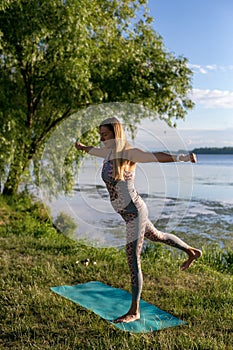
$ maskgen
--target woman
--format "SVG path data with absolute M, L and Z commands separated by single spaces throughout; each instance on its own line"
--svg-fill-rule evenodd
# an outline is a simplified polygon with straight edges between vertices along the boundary
M 75 145 L 78 150 L 85 151 L 92 155 L 104 158 L 104 162 L 102 172 L 102 178 L 106 185 L 110 196 L 111 203 L 116 212 L 120 214 L 126 223 L 126 230 L 127 234 L 126 245 L 126 250 L 128 263 L 131 275 L 132 295 L 132 302 L 129 311 L 124 315 L 117 318 L 114 322 L 131 322 L 140 318 L 139 302 L 142 289 L 142 275 L 140 263 L 140 255 L 144 238 L 145 237 L 154 242 L 161 242 L 180 249 L 184 251 L 188 254 L 188 259 L 182 264 L 181 269 L 184 270 L 190 266 L 193 261 L 201 256 L 201 251 L 188 245 L 173 234 L 164 233 L 156 229 L 152 223 L 148 220 L 148 213 L 146 205 L 134 188 L 134 175 L 137 162 L 145 163 L 150 162 L 175 162 L 179 161 L 196 163 L 196 158 L 195 154 L 179 155 L 173 155 L 161 152 L 145 152 L 139 149 L 131 147 L 127 142 L 123 128 L 121 124 L 115 117 L 106 119 L 102 122 L 99 128 L 101 142 L 105 145 L 101 148 L 87 146 L 77 141 Z

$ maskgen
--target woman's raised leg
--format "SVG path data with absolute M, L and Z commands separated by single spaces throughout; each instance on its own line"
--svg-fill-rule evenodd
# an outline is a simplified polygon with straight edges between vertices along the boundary
M 152 224 L 150 220 L 148 220 L 146 224 L 145 235 L 146 238 L 154 242 L 160 242 L 179 249 L 184 251 L 188 254 L 188 258 L 181 266 L 181 270 L 185 270 L 186 269 L 191 265 L 194 260 L 199 258 L 202 254 L 201 250 L 195 248 L 190 246 L 183 241 L 175 235 L 169 233 L 165 233 L 156 229 L 154 225 Z

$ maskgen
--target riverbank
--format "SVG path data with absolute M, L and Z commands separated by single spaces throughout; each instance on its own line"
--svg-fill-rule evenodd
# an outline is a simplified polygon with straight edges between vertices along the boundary
M 230 154 L 232 155 L 233 153 L 233 147 L 224 147 L 220 148 L 214 147 L 206 147 L 202 148 L 196 148 L 191 151 L 197 154 L 212 154 L 214 155 L 221 154 L 225 155 Z
M 56 295 L 49 290 L 51 286 L 82 283 L 95 280 L 130 291 L 129 273 L 124 251 L 113 248 L 92 248 L 57 233 L 42 206 L 37 204 L 33 205 L 22 197 L 7 201 L 0 197 L 0 217 L 1 297 L 0 322 L 1 326 L 0 349 L 44 349 L 65 350 L 84 349 L 154 349 L 158 350 L 179 349 L 217 349 L 233 349 L 232 323 L 233 283 L 232 271 L 233 265 L 233 252 L 228 252 L 212 247 L 204 250 L 203 257 L 185 272 L 180 271 L 179 267 L 185 256 L 160 245 L 155 245 L 146 249 L 142 255 L 142 266 L 144 281 L 142 298 L 159 307 L 188 322 L 188 325 L 147 334 L 134 335 L 120 331 L 91 312 L 75 304 Z M 91 260 L 88 266 L 77 262 L 87 258 Z

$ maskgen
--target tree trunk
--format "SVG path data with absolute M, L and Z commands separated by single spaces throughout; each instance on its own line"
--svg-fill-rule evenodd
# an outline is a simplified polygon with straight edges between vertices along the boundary
M 25 164 L 27 163 L 27 159 L 25 159 L 25 146 L 23 143 L 22 145 L 17 147 L 14 154 L 14 158 L 10 164 L 10 168 L 6 182 L 4 183 L 3 194 L 4 195 L 13 195 L 17 194 L 18 188 L 20 184 L 21 177 L 23 173 L 25 168 Z
M 8 195 L 6 196 L 14 195 L 17 193 L 20 182 L 20 178 L 21 174 L 14 168 L 13 170 L 12 167 L 11 167 L 7 180 L 4 185 L 3 191 L 3 195 Z

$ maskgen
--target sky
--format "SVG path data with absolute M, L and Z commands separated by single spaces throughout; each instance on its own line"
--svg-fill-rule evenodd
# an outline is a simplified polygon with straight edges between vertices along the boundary
M 154 18 L 153 27 L 162 37 L 167 50 L 178 56 L 182 56 L 188 59 L 190 67 L 194 73 L 192 80 L 193 91 L 191 97 L 195 104 L 194 110 L 188 112 L 186 116 L 185 121 L 181 120 L 177 122 L 177 130 L 191 150 L 196 147 L 224 147 L 233 146 L 233 19 L 233 0 L 227 0 L 148 0 L 148 6 L 150 10 L 150 15 Z M 150 130 L 154 127 L 150 123 Z

